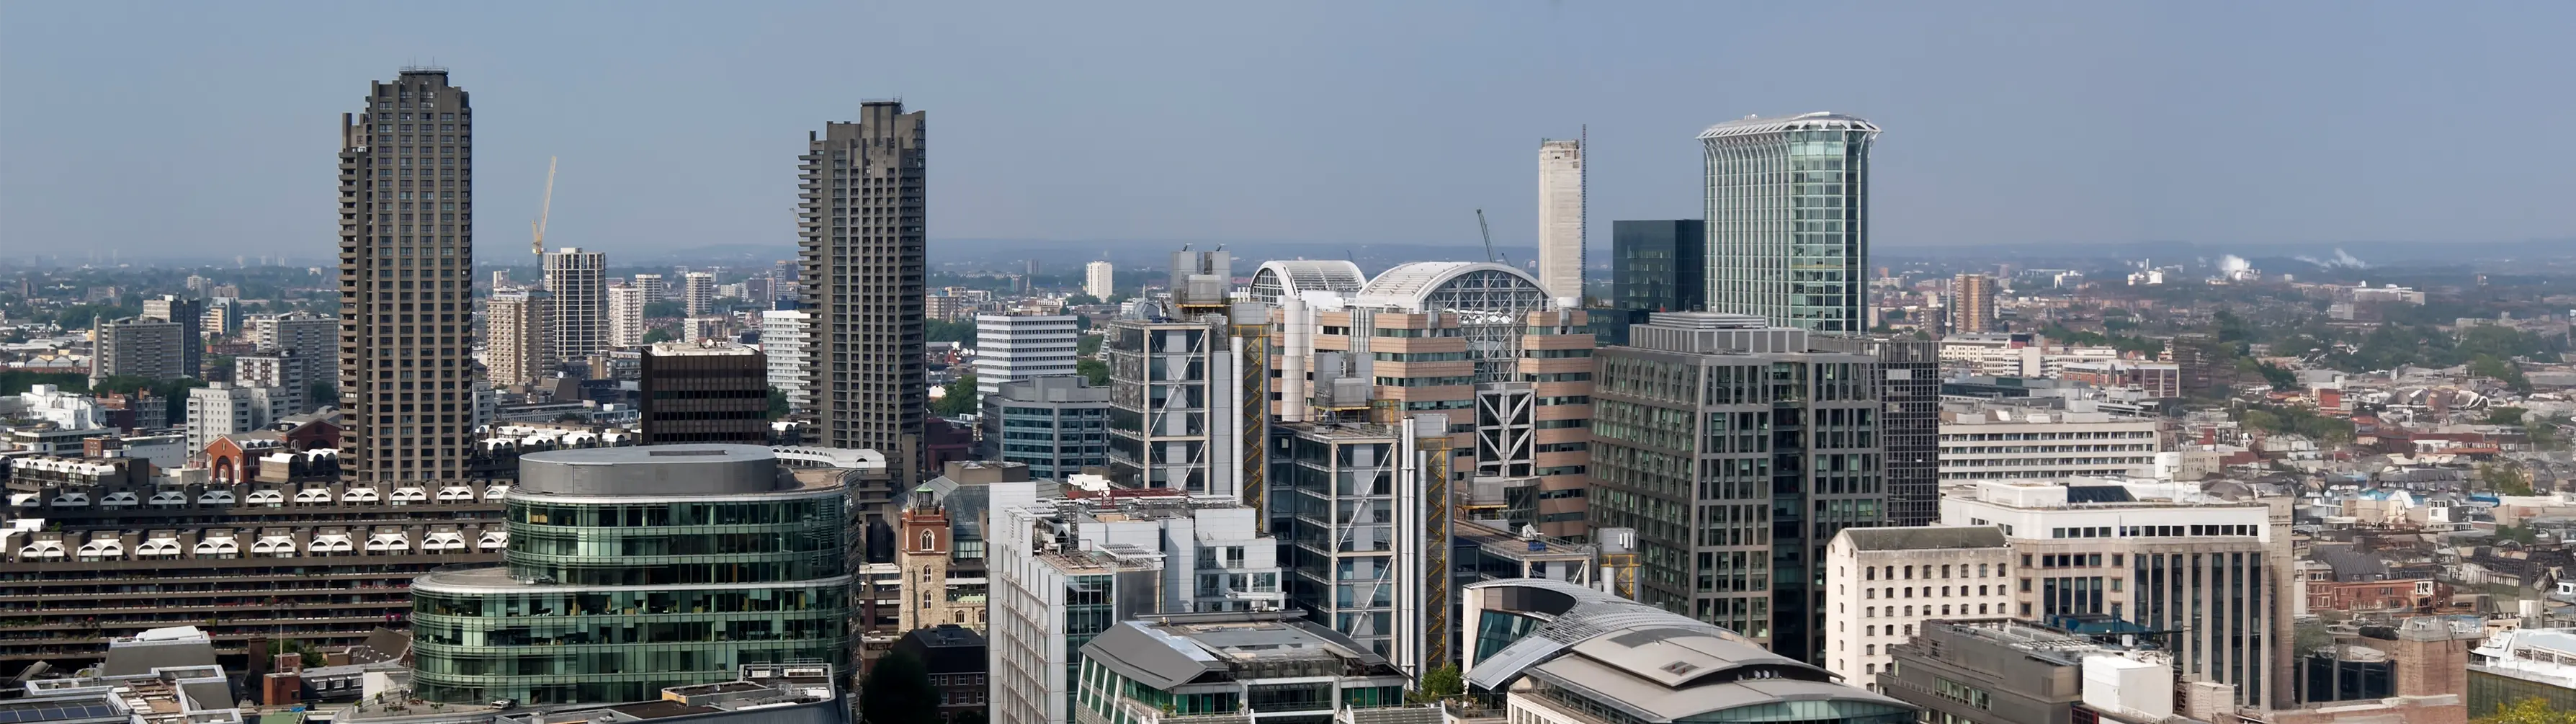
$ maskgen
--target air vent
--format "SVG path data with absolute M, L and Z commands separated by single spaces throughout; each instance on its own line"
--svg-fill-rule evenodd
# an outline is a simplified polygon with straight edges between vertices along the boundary
M 1698 665 L 1686 662 L 1674 662 L 1659 668 L 1665 672 L 1679 675 L 1686 674 L 1699 668 Z

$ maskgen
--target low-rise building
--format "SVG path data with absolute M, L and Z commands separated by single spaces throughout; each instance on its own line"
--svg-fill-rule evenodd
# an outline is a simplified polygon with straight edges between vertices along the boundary
M 2029 478 L 2057 478 L 2082 475 L 2149 475 L 2154 468 L 2156 454 L 2161 451 L 2157 420 L 2107 413 L 2089 400 L 2063 400 L 2062 410 L 1992 401 L 1950 403 L 1940 413 L 1940 477 L 1944 480 L 1983 480 Z
M 1125 621 L 1114 625 L 1082 647 L 1079 721 L 1148 724 L 1198 721 L 1210 715 L 1249 718 L 1259 721 L 1364 721 L 1391 724 L 1431 724 L 1442 720 L 1439 707 L 1405 703 L 1411 678 L 1366 646 L 1288 612 L 1163 615 L 1151 621 Z
M 954 624 L 941 624 L 908 632 L 893 645 L 890 655 L 907 655 L 921 663 L 938 695 L 937 707 L 941 721 L 987 720 L 984 716 L 989 689 L 985 638 L 974 629 Z
M 1473 583 L 1461 589 L 1469 642 L 1459 653 L 1466 691 L 1453 706 L 1479 711 L 1504 710 L 1501 720 L 1527 724 L 1558 724 L 1779 721 L 1845 724 L 1902 724 L 1916 720 L 1917 706 L 1835 681 L 1830 671 L 1770 652 L 1736 632 L 1586 587 L 1545 579 L 1515 579 Z
M 2064 631 L 2024 621 L 1989 618 L 1927 621 L 1919 635 L 1892 648 L 1896 664 L 1871 677 L 1879 690 L 1927 711 L 1925 722 L 1995 724 L 2070 724 L 2074 722 L 2125 722 L 2131 724 L 2158 724 L 2177 714 L 2173 675 L 2164 652 L 2105 645 Z
M 2576 711 L 2576 629 L 2522 629 L 2498 632 L 2471 650 L 2466 672 L 2467 705 L 2473 714 L 2486 715 L 2529 698 L 2538 698 L 2554 711 Z
M 1006 383 L 981 399 L 982 413 L 978 422 L 983 432 L 978 457 L 1027 465 L 1036 477 L 1063 478 L 1107 465 L 1109 388 L 1089 386 L 1082 377 L 1046 377 Z

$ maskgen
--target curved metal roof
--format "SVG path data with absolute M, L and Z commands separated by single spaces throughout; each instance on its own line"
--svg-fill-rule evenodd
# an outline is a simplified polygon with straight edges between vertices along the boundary
M 1489 262 L 1443 261 L 1405 263 L 1388 269 L 1370 280 L 1357 294 L 1363 303 L 1391 304 L 1419 311 L 1470 310 L 1516 313 L 1540 310 L 1548 304 L 1547 292 L 1533 277 L 1518 268 Z
M 1366 283 L 1366 277 L 1355 263 L 1345 260 L 1286 260 L 1265 262 L 1253 276 L 1251 291 L 1259 301 L 1269 303 L 1307 291 L 1333 291 L 1347 293 L 1357 293 Z
M 1767 134 L 1795 130 L 1858 130 L 1874 134 L 1880 132 L 1880 128 L 1869 121 L 1853 116 L 1829 112 L 1819 111 L 1784 117 L 1767 117 L 1751 116 L 1741 119 L 1719 123 L 1711 126 L 1698 136 L 1699 139 Z

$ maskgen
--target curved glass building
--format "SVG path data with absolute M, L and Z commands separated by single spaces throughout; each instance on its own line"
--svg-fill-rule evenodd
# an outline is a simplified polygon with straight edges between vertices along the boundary
M 732 681 L 740 664 L 785 663 L 835 664 L 848 660 L 847 612 L 851 579 L 845 566 L 846 493 L 837 483 L 803 484 L 779 467 L 769 448 L 745 445 L 674 445 L 555 451 L 524 456 L 505 508 L 509 539 L 501 564 L 438 569 L 414 580 L 415 695 L 430 701 L 470 703 L 512 698 L 526 705 L 651 700 L 664 687 Z

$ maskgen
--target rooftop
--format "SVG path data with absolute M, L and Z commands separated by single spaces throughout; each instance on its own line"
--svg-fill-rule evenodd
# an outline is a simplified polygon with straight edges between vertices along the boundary
M 1992 526 L 1910 526 L 1906 527 L 1846 528 L 1839 535 L 1850 539 L 1855 548 L 1861 550 L 1902 550 L 2000 548 L 2009 546 L 2000 528 Z
M 1703 140 L 1714 138 L 1757 135 L 1796 130 L 1856 130 L 1876 134 L 1881 129 L 1869 121 L 1857 117 L 1830 112 L 1818 111 L 1789 116 L 1762 117 L 1752 116 L 1711 125 L 1697 137 Z
M 1153 621 L 1125 621 L 1101 634 L 1083 648 L 1083 655 L 1145 685 L 1166 690 L 1186 684 L 1323 676 L 1400 676 L 1384 658 L 1343 635 L 1296 617 L 1298 612 L 1173 615 Z

